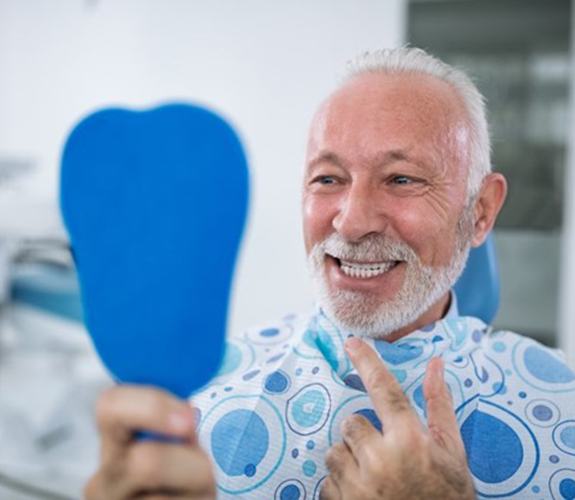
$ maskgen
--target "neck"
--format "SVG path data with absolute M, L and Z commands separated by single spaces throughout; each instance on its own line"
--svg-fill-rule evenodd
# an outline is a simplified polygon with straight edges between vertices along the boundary
M 388 342 L 394 342 L 411 333 L 429 324 L 437 321 L 443 318 L 449 309 L 451 301 L 451 295 L 448 291 L 444 296 L 415 321 L 408 325 L 380 338 Z

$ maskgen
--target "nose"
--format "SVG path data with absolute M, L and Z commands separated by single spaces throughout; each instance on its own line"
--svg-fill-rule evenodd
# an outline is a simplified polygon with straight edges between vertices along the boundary
M 371 192 L 368 187 L 353 187 L 348 191 L 346 195 L 342 200 L 337 215 L 333 218 L 332 225 L 341 237 L 350 242 L 356 242 L 370 234 L 383 232 L 387 224 L 387 219 L 382 211 L 376 194 Z

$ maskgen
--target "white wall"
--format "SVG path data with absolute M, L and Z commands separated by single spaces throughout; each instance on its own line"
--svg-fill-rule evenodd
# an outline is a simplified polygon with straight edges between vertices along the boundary
M 37 173 L 27 181 L 22 195 L 0 201 L 0 225 L 17 222 L 30 232 L 52 231 L 57 226 L 56 183 L 60 149 L 67 132 L 81 116 L 97 107 L 110 105 L 147 106 L 158 101 L 180 99 L 198 101 L 217 108 L 233 121 L 243 137 L 251 160 L 254 195 L 252 201 L 250 226 L 238 276 L 231 326 L 234 330 L 288 311 L 309 307 L 311 302 L 300 232 L 299 188 L 307 125 L 315 107 L 332 87 L 346 59 L 365 49 L 397 45 L 402 43 L 405 13 L 404 0 L 316 0 L 312 1 L 226 0 L 0 0 L 0 155 L 31 157 L 39 163 Z
M 571 366 L 575 367 L 575 0 L 572 0 L 571 43 L 571 58 L 572 70 L 570 100 L 570 119 L 568 153 L 565 186 L 565 197 L 563 236 L 560 289 L 559 326 L 559 345 L 566 353 Z

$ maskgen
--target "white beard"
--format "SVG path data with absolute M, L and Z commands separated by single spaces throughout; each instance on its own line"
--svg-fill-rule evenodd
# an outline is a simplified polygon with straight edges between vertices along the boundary
M 357 243 L 348 243 L 335 233 L 313 247 L 307 259 L 320 306 L 328 316 L 340 329 L 358 336 L 367 336 L 373 338 L 382 338 L 414 322 L 444 296 L 456 282 L 465 267 L 471 245 L 471 236 L 473 228 L 473 211 L 466 207 L 458 224 L 453 258 L 447 266 L 435 267 L 422 265 L 415 251 L 404 242 L 394 241 L 382 235 L 369 235 Z M 404 261 L 406 268 L 404 281 L 400 290 L 391 300 L 382 302 L 377 296 L 357 291 L 336 289 L 331 291 L 326 276 L 325 253 L 344 260 L 382 262 L 380 261 Z

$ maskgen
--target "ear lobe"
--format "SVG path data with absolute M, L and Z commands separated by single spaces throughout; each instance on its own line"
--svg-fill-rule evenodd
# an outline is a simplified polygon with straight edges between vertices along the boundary
M 504 176 L 500 173 L 490 173 L 484 179 L 479 194 L 475 203 L 475 216 L 474 235 L 472 241 L 472 246 L 477 247 L 482 244 L 493 227 L 506 198 L 507 192 L 507 182 Z

